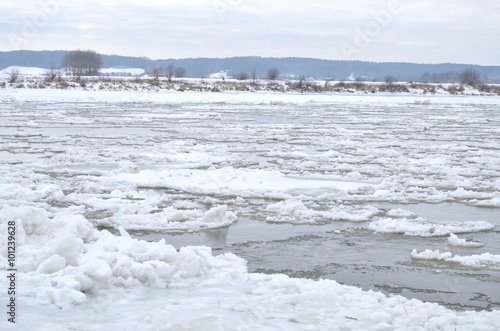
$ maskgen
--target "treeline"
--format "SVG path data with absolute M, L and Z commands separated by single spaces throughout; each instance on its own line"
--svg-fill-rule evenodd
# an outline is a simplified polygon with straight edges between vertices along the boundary
M 63 74 L 65 74 L 77 77 L 88 76 L 97 76 L 101 75 L 105 76 L 108 74 L 101 74 L 100 71 L 103 62 L 100 54 L 92 50 L 78 50 L 67 53 L 62 59 L 60 69 L 52 66 L 48 74 L 53 79 L 59 77 Z M 173 62 L 164 67 L 156 67 L 148 73 L 157 80 L 161 77 L 166 77 L 170 83 L 173 78 L 183 78 L 187 76 L 187 71 L 185 68 L 180 66 L 176 67 Z M 270 80 L 278 79 L 280 73 L 277 68 L 272 68 L 267 71 L 266 78 Z M 249 74 L 245 72 L 241 72 L 233 77 L 239 80 L 246 80 L 250 78 Z M 252 70 L 251 76 L 254 81 L 257 79 L 257 74 L 255 69 Z M 223 79 L 228 78 L 224 74 Z
M 53 66 L 48 70 L 47 75 L 52 80 L 61 78 L 61 76 L 72 76 L 76 77 L 89 76 L 109 76 L 109 74 L 101 74 L 100 71 L 103 65 L 102 55 L 92 50 L 78 50 L 67 52 L 63 57 L 59 67 Z M 424 72 L 417 81 L 424 83 L 458 83 L 473 86 L 486 82 L 488 80 L 482 78 L 480 72 L 476 69 L 466 69 L 460 72 L 458 71 L 449 71 L 442 73 L 436 73 Z M 231 77 L 238 80 L 244 81 L 250 79 L 254 82 L 258 78 L 266 78 L 270 80 L 282 79 L 297 80 L 301 82 L 308 80 L 315 80 L 315 77 L 307 74 L 295 75 L 290 74 L 282 75 L 277 67 L 268 68 L 266 75 L 258 77 L 256 67 L 249 71 L 238 71 L 233 72 L 228 75 L 228 70 L 222 71 L 213 77 L 224 80 Z M 187 77 L 187 69 L 182 66 L 176 66 L 174 62 L 170 62 L 165 67 L 159 66 L 147 71 L 146 73 L 157 80 L 165 76 L 170 83 L 173 78 L 182 78 Z M 333 72 L 329 74 L 323 73 L 325 81 L 331 81 L 335 80 L 340 81 L 383 81 L 387 82 L 404 81 L 399 78 L 388 73 L 384 78 L 372 78 L 365 76 L 355 76 L 352 73 L 347 79 L 340 73 Z M 20 74 L 17 72 L 11 72 L 11 81 L 15 81 Z M 132 76 L 132 74 L 121 73 L 120 76 Z M 192 74 L 191 77 L 198 77 Z
M 478 70 L 468 69 L 461 72 L 452 71 L 438 74 L 436 73 L 431 74 L 427 72 L 423 74 L 420 78 L 420 82 L 425 83 L 459 83 L 474 86 L 481 83 L 481 78 Z
M 58 69 L 51 67 L 51 71 L 59 70 L 59 74 L 65 74 L 76 77 L 89 76 L 108 76 L 108 74 L 101 74 L 100 72 L 103 63 L 101 55 L 92 50 L 76 50 L 68 53 L 64 56 L 61 62 L 61 67 Z M 179 78 L 185 78 L 187 73 L 185 68 L 181 67 L 175 67 L 173 63 L 164 68 L 159 67 L 152 70 L 149 74 L 156 79 L 163 77 L 167 77 L 170 82 L 174 77 Z M 131 76 L 131 74 L 120 73 L 120 76 Z
M 269 68 L 279 68 L 281 79 L 296 79 L 302 75 L 319 80 L 331 78 L 337 81 L 345 80 L 368 81 L 384 81 L 384 76 L 389 75 L 395 77 L 397 81 L 411 81 L 420 82 L 424 73 L 429 73 L 423 81 L 446 83 L 460 82 L 456 73 L 460 73 L 467 69 L 477 70 L 485 83 L 500 83 L 500 66 L 486 66 L 448 63 L 440 64 L 425 64 L 386 62 L 380 63 L 361 61 L 346 61 L 303 58 L 276 58 L 251 56 L 223 58 L 193 58 L 175 59 L 171 58 L 154 60 L 144 57 L 134 57 L 100 54 L 103 68 L 140 68 L 150 75 L 155 68 L 165 68 L 172 63 L 176 67 L 186 68 L 186 76 L 196 78 L 208 77 L 212 74 L 224 71 L 228 77 L 238 78 L 242 73 L 251 79 L 253 70 L 256 69 L 256 76 L 260 78 L 266 77 Z M 60 67 L 64 56 L 70 52 L 67 51 L 0 51 L 0 70 L 12 66 L 48 68 L 52 66 Z
M 185 68 L 183 67 L 177 67 L 172 63 L 171 63 L 165 68 L 158 67 L 152 70 L 151 74 L 154 78 L 158 80 L 161 77 L 166 77 L 170 83 L 172 80 L 172 78 L 185 78 L 187 73 Z
M 99 75 L 99 72 L 102 67 L 102 61 L 101 56 L 94 51 L 90 50 L 85 51 L 78 50 L 67 53 L 62 60 L 61 67 L 74 76 L 80 77 L 83 76 L 95 76 Z

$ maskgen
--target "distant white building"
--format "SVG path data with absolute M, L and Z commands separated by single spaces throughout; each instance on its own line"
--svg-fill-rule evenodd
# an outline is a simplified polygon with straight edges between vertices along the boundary
M 227 69 L 226 71 L 221 71 L 217 73 L 210 74 L 209 77 L 210 78 L 216 79 L 220 79 L 224 80 L 228 78 L 227 71 L 228 73 Z

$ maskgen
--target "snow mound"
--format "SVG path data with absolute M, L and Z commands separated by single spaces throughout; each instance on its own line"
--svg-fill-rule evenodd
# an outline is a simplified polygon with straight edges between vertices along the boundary
M 453 256 L 451 252 L 440 253 L 440 250 L 431 251 L 433 250 L 426 250 L 422 252 L 418 253 L 418 250 L 413 250 L 411 254 L 412 259 L 419 260 L 428 260 L 443 261 L 448 262 L 457 263 L 464 266 L 485 269 L 500 270 L 500 255 L 497 255 L 489 253 L 484 253 L 480 255 L 462 256 L 457 255 Z
M 494 225 L 487 222 L 481 221 L 453 222 L 436 222 L 427 220 L 423 218 L 409 219 L 405 218 L 399 219 L 383 218 L 369 224 L 368 228 L 379 233 L 387 233 L 402 234 L 410 236 L 419 236 L 423 237 L 440 236 L 445 236 L 454 233 L 465 233 L 486 231 L 494 228 Z

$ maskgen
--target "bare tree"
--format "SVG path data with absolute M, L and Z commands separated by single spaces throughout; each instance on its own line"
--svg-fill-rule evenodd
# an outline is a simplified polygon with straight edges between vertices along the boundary
M 182 78 L 186 77 L 186 69 L 183 67 L 176 67 L 174 71 L 174 76 L 177 78 Z
M 78 50 L 67 53 L 62 60 L 62 67 L 64 68 L 71 74 L 78 77 L 85 76 L 93 76 L 98 75 L 100 70 L 102 66 L 102 61 L 101 56 L 94 51 L 90 50 L 85 51 L 81 50 Z
M 48 81 L 53 81 L 57 79 L 55 78 L 60 79 L 62 75 L 62 74 L 61 70 L 53 65 L 45 72 L 47 82 Z
M 297 85 L 298 88 L 303 88 L 305 80 L 306 80 L 306 76 L 304 75 L 300 75 L 299 78 L 299 83 Z
M 270 80 L 274 80 L 278 78 L 280 73 L 279 74 L 279 70 L 276 68 L 272 68 L 268 70 L 267 74 L 267 78 Z
M 247 80 L 248 78 L 248 74 L 245 72 L 241 72 L 243 73 L 236 74 L 234 77 L 235 79 L 240 80 Z
M 13 67 L 9 73 L 9 81 L 10 83 L 14 83 L 19 80 L 20 73 L 19 69 Z
M 395 77 L 391 75 L 386 75 L 386 77 L 384 79 L 386 85 L 391 85 L 395 83 L 396 81 Z
M 171 82 L 173 77 L 174 77 L 175 70 L 174 65 L 173 63 L 170 63 L 167 67 L 165 71 L 165 75 L 167 78 L 169 82 Z
M 420 80 L 422 83 L 426 84 L 430 82 L 431 78 L 431 74 L 429 72 L 425 72 L 425 73 L 421 75 Z
M 329 83 L 334 80 L 334 77 L 330 76 L 327 76 L 325 79 L 325 83 L 324 87 L 325 89 L 327 88 Z
M 159 80 L 159 77 L 163 75 L 163 69 L 161 68 L 155 68 L 154 70 L 153 68 L 152 74 L 155 80 Z
M 460 78 L 461 74 L 457 72 L 453 71 L 447 71 L 449 72 L 439 73 L 435 73 L 431 74 L 427 72 L 423 74 L 420 78 L 421 83 L 428 83 L 432 81 L 434 83 L 454 83 L 458 80 L 460 80 Z
M 460 79 L 461 83 L 467 85 L 474 86 L 480 83 L 480 75 L 477 70 L 469 69 L 467 69 L 460 74 Z
M 251 75 L 252 79 L 252 84 L 255 85 L 257 77 L 257 73 L 255 67 L 252 71 Z

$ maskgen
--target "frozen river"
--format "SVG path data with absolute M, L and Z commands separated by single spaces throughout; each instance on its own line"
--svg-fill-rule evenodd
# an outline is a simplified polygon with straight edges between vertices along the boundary
M 500 308 L 500 105 L 498 98 L 450 97 L 377 97 L 373 96 L 321 98 L 294 96 L 289 103 L 285 97 L 243 98 L 234 95 L 218 100 L 185 97 L 152 101 L 142 97 L 119 101 L 80 99 L 68 100 L 7 97 L 3 95 L 0 111 L 0 206 L 34 207 L 46 210 L 51 218 L 60 215 L 82 215 L 96 227 L 150 241 L 163 239 L 178 249 L 188 245 L 212 246 L 214 256 L 229 252 L 247 260 L 249 271 L 313 279 L 331 279 L 343 284 L 440 304 L 457 311 L 474 310 L 495 310 Z

